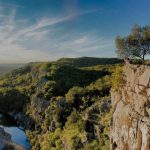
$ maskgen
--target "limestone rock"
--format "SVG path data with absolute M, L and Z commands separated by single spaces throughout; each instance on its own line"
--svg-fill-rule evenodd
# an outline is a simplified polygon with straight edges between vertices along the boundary
M 149 83 L 150 75 L 149 69 L 146 69 L 143 74 L 139 77 L 139 84 L 144 86 L 147 87 Z
M 111 94 L 111 98 L 113 111 L 111 129 L 111 136 L 110 134 L 111 142 L 111 150 L 150 150 L 150 97 L 150 66 L 146 66 L 126 65 L 124 68 L 124 80 L 126 81 L 123 88 L 120 89 L 120 91 L 116 91 L 112 90 Z

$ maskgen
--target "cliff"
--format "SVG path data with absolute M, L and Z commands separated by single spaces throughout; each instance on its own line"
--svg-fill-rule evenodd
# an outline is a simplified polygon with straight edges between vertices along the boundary
M 111 126 L 111 136 L 110 134 L 111 142 L 111 150 L 150 150 L 150 66 L 143 65 L 137 66 L 139 65 L 127 65 L 123 67 L 123 84 L 120 88 L 119 86 L 117 91 L 113 89 L 111 91 L 111 97 L 113 112 Z

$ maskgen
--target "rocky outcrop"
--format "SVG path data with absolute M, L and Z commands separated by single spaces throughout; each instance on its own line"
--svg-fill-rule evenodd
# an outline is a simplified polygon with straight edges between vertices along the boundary
M 150 150 L 150 66 L 142 65 L 139 66 L 135 65 L 126 65 L 123 69 L 123 80 L 124 82 L 122 87 L 118 87 L 118 91 L 116 91 L 112 89 L 111 94 L 111 98 L 113 110 L 113 113 L 111 125 L 111 136 L 110 134 L 111 142 L 111 150 Z

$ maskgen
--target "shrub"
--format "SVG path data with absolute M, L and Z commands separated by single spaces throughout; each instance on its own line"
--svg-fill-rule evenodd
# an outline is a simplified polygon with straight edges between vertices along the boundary
M 112 88 L 118 91 L 119 89 L 119 87 L 121 87 L 123 83 L 123 70 L 121 66 L 117 66 L 114 73 L 113 72 L 112 79 Z

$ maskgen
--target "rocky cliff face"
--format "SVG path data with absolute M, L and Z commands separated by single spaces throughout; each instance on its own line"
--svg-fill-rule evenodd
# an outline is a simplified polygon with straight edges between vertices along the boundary
M 122 87 L 118 87 L 118 91 L 116 91 L 112 89 L 111 94 L 112 105 L 113 109 L 113 113 L 111 125 L 111 150 L 150 150 L 150 66 L 125 65 L 123 69 L 123 79 L 124 83 Z

